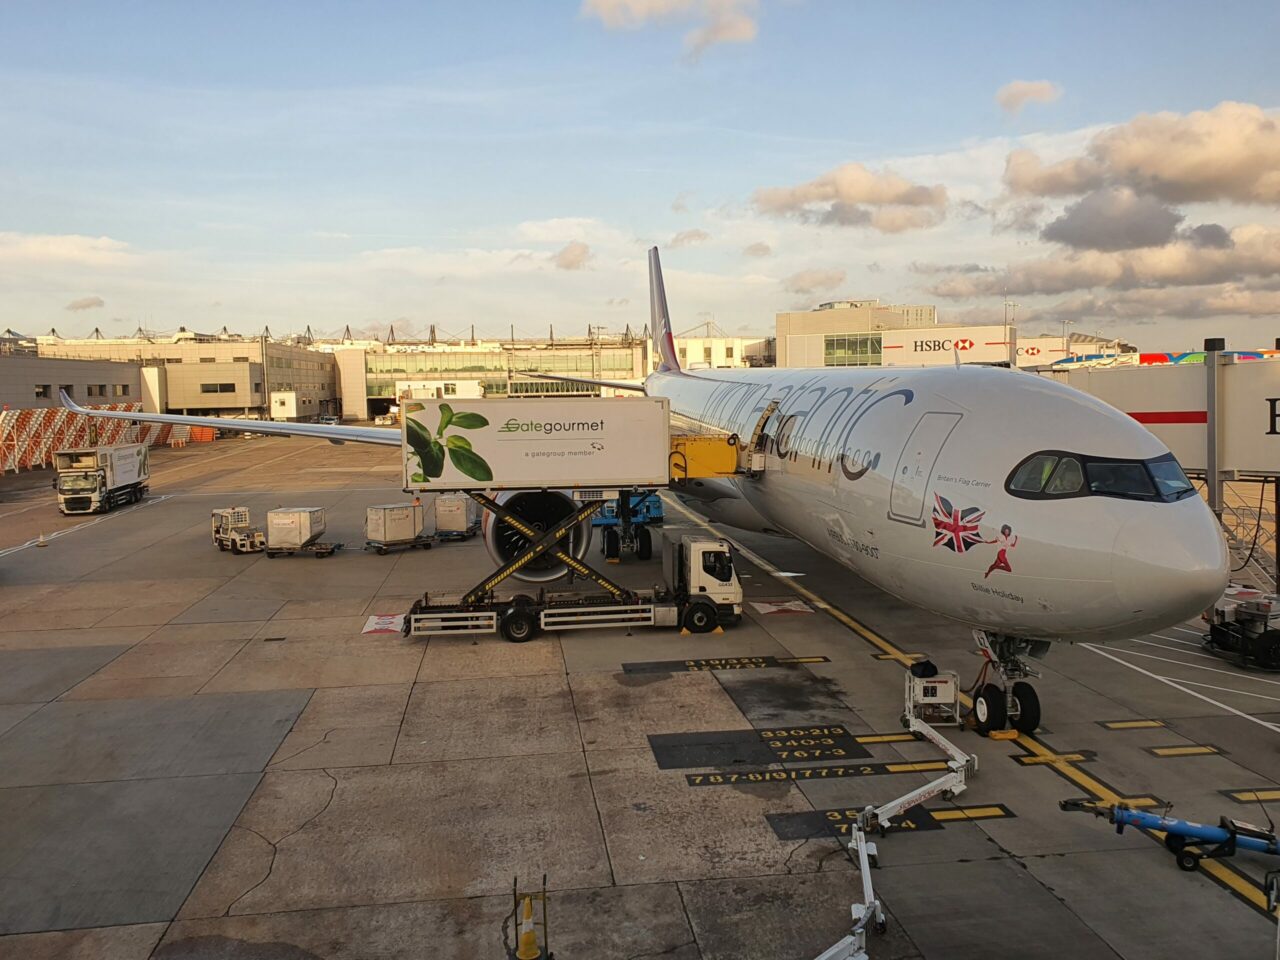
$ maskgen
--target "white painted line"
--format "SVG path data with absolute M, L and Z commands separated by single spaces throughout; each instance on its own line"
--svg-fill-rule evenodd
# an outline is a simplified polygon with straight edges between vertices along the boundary
M 1203 648 L 1203 642 L 1197 642 L 1182 640 L 1162 635 L 1151 634 L 1156 638 L 1199 648 Z
M 140 504 L 132 505 L 122 510 L 114 511 L 78 525 L 55 532 L 43 537 L 43 541 L 47 543 L 66 535 L 133 512 L 144 508 L 152 504 L 163 502 L 172 498 L 168 495 L 149 497 Z M 38 537 L 23 543 L 0 551 L 0 559 L 23 550 L 38 546 L 42 539 Z
M 1194 686 L 1217 690 L 1224 692 L 1228 692 L 1240 695 L 1266 699 L 1271 701 L 1280 702 L 1280 698 L 1239 690 L 1186 680 L 1182 680 L 1181 682 Z
M 1220 659 L 1211 655 L 1182 650 L 1181 648 L 1170 647 L 1162 644 L 1132 638 L 1130 642 L 1138 643 L 1155 647 L 1184 655 L 1190 655 L 1212 660 L 1218 660 Z M 1133 651 L 1126 651 L 1129 652 L 1137 653 Z
M 1136 651 L 1126 650 L 1122 652 L 1132 655 L 1195 669 L 1226 675 L 1239 680 L 1246 680 L 1265 683 L 1280 686 L 1280 681 L 1267 679 L 1234 671 L 1229 671 L 1197 665 L 1178 660 L 1147 654 Z
M 1199 637 L 1203 637 L 1204 631 L 1191 630 L 1183 627 L 1174 626 L 1173 629 Z
M 1090 643 L 1081 643 L 1082 647 L 1157 681 L 1163 683 L 1202 701 L 1206 702 L 1276 733 L 1280 734 L 1280 726 L 1260 719 L 1193 690 L 1188 689 L 1179 682 L 1155 674 L 1109 653 Z

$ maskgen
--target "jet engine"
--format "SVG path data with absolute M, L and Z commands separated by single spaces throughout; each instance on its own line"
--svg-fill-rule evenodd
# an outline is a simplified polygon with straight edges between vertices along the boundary
M 566 493 L 555 491 L 513 492 L 499 495 L 495 500 L 539 533 L 551 529 L 578 509 L 579 503 Z M 530 540 L 507 522 L 486 511 L 484 518 L 484 541 L 490 556 L 499 564 L 507 563 L 528 547 Z M 512 576 L 527 582 L 542 583 L 556 580 L 568 574 L 567 566 L 548 552 L 529 562 Z M 577 525 L 560 542 L 560 548 L 579 560 L 585 556 L 591 541 L 592 529 L 589 517 Z

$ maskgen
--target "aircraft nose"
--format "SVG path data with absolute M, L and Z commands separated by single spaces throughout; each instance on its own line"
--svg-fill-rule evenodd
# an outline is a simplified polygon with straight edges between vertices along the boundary
M 1145 622 L 1160 623 L 1148 629 L 1160 629 L 1196 615 L 1210 606 L 1222 595 L 1228 580 L 1229 562 L 1224 539 L 1214 515 L 1199 498 L 1188 498 L 1176 503 L 1144 506 L 1140 514 L 1125 521 L 1116 539 L 1113 555 L 1113 575 L 1117 592 L 1122 601 Z

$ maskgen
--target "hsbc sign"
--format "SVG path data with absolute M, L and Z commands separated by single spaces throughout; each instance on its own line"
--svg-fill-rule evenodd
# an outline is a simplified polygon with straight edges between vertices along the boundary
M 947 351 L 955 350 L 962 351 L 967 351 L 975 346 L 975 341 L 966 337 L 961 338 L 931 339 L 914 340 L 913 345 L 914 351 L 918 353 L 924 352 Z

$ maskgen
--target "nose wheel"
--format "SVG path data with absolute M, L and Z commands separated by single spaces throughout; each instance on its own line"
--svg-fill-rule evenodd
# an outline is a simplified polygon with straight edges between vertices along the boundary
M 1035 688 L 1026 678 L 1039 677 L 1038 672 L 1025 663 L 1024 656 L 1042 658 L 1049 645 L 1048 641 L 1033 641 L 975 631 L 975 638 L 987 661 L 974 691 L 973 714 L 975 729 L 984 736 L 1010 727 L 1019 733 L 1031 734 L 1039 727 L 1041 720 L 1041 704 Z M 993 682 L 984 682 L 990 673 L 994 673 Z

